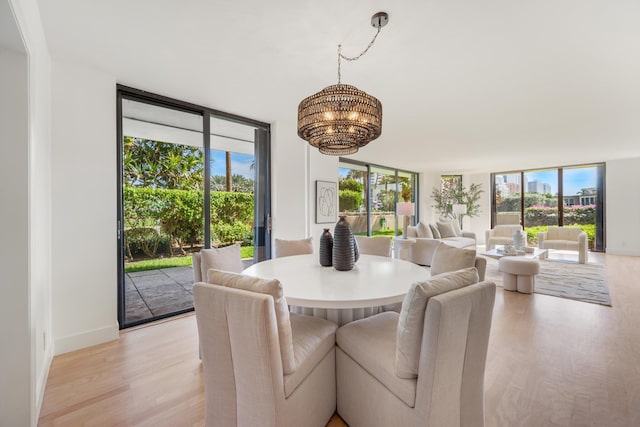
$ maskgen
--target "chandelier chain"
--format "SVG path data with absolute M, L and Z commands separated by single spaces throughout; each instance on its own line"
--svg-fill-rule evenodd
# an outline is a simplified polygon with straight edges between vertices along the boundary
M 383 26 L 378 26 L 375 34 L 370 42 L 366 48 L 358 55 L 353 57 L 349 57 L 342 54 L 342 46 L 340 43 L 338 46 L 338 84 L 342 83 L 341 82 L 341 59 L 348 61 L 355 61 L 359 59 L 366 54 L 373 45 Z

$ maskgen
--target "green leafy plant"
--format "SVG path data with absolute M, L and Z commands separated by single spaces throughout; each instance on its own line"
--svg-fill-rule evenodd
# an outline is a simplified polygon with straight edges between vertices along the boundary
M 342 212 L 353 212 L 358 210 L 362 204 L 363 200 L 361 192 L 354 191 L 350 190 L 339 190 L 339 210 Z
M 431 197 L 436 204 L 433 205 L 442 217 L 456 218 L 453 212 L 453 204 L 463 204 L 467 207 L 464 215 L 471 217 L 481 214 L 479 201 L 483 191 L 480 184 L 473 183 L 468 190 L 463 186 L 446 186 L 442 188 L 433 188 Z
M 203 213 L 204 193 L 200 190 L 186 190 L 151 188 L 142 188 L 126 186 L 124 190 L 124 199 L 125 235 L 128 245 L 134 244 L 134 247 L 129 246 L 127 255 L 130 261 L 138 254 L 144 254 L 148 256 L 155 252 L 164 252 L 161 240 L 155 247 L 153 232 L 160 230 L 160 235 L 166 235 L 170 238 L 169 251 L 175 246 L 182 255 L 186 254 L 184 247 L 188 245 L 192 247 L 202 244 L 203 239 L 204 219 Z M 211 210 L 212 232 L 214 243 L 225 244 L 241 241 L 246 245 L 253 245 L 253 216 L 254 194 L 222 192 L 211 192 Z

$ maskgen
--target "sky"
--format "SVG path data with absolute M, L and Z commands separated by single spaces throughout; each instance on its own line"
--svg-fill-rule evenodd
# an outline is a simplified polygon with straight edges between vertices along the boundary
M 596 187 L 596 167 L 587 167 L 583 168 L 563 168 L 563 195 L 575 195 L 583 188 L 591 188 Z M 552 190 L 551 194 L 555 195 L 558 191 L 557 180 L 557 170 L 546 170 L 548 171 L 530 172 L 526 172 L 525 175 L 529 182 L 535 180 L 550 184 Z
M 232 170 L 232 174 L 238 174 L 250 179 L 254 179 L 254 172 L 251 168 L 255 158 L 254 155 L 237 153 L 231 153 Z M 211 150 L 211 176 L 221 175 L 225 177 L 226 171 L 226 166 L 225 151 Z

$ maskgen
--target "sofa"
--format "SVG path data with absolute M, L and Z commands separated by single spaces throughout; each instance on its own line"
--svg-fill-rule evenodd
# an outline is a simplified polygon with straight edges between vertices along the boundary
M 493 229 L 485 231 L 485 243 L 487 251 L 493 249 L 496 245 L 500 245 L 513 244 L 514 242 L 513 237 L 516 231 L 522 231 L 522 226 L 518 224 L 513 225 L 496 225 Z
M 410 260 L 415 263 L 421 265 L 430 266 L 436 248 L 441 243 L 458 248 L 476 249 L 476 238 L 475 233 L 463 231 L 460 228 L 457 221 L 448 219 L 441 219 L 434 223 L 429 225 L 420 222 L 415 226 L 411 226 L 407 227 L 407 237 L 416 240 L 411 249 Z
M 547 232 L 542 232 L 538 233 L 538 245 L 540 249 L 554 249 L 578 251 L 579 263 L 582 264 L 586 263 L 588 256 L 588 239 L 587 234 L 578 227 L 560 227 L 550 226 Z

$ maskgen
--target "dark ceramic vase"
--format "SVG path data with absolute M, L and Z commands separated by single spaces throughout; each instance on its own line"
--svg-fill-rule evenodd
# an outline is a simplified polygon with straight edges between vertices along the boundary
M 319 245 L 319 260 L 321 265 L 325 267 L 332 266 L 333 250 L 333 237 L 330 232 L 329 228 L 325 228 L 321 236 Z
M 336 225 L 334 230 L 333 253 L 333 265 L 336 270 L 347 271 L 352 270 L 357 259 L 356 258 L 357 246 L 351 228 L 346 220 L 346 216 L 340 216 L 340 218 Z

